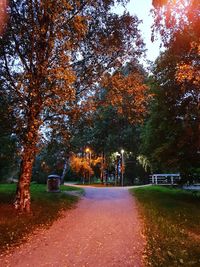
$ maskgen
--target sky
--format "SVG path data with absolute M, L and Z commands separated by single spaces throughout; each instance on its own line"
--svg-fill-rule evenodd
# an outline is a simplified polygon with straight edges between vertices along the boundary
M 152 7 L 152 0 L 130 0 L 130 1 L 126 7 L 127 11 L 132 15 L 136 14 L 138 18 L 144 22 L 139 27 L 141 31 L 143 39 L 146 44 L 146 48 L 148 49 L 147 54 L 147 59 L 153 61 L 158 57 L 160 50 L 159 45 L 160 47 L 160 40 L 154 41 L 154 43 L 151 42 L 151 26 L 153 23 L 153 19 L 150 13 L 150 11 Z M 123 13 L 124 9 L 124 8 L 120 6 L 115 6 L 117 7 L 112 10 L 118 14 L 119 14 Z

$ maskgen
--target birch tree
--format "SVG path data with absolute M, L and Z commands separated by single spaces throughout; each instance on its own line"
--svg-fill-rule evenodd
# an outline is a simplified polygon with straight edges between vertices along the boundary
M 9 95 L 10 103 L 10 109 L 15 116 L 16 122 L 14 130 L 17 135 L 21 147 L 20 152 L 21 156 L 20 175 L 15 203 L 16 209 L 23 211 L 30 211 L 30 190 L 29 190 L 34 159 L 40 148 L 42 134 L 47 127 L 57 127 L 62 119 L 67 124 L 71 118 L 74 122 L 78 117 L 78 111 L 81 106 L 81 100 L 92 94 L 91 90 L 95 90 L 98 80 L 105 71 L 110 71 L 120 66 L 129 58 L 140 56 L 143 49 L 143 44 L 137 27 L 139 23 L 138 19 L 125 13 L 121 16 L 111 13 L 111 8 L 115 1 L 100 0 L 96 1 L 34 0 L 11 0 L 7 9 L 8 17 L 7 29 L 3 29 L 5 33 L 0 39 L 1 50 L 0 59 L 0 65 L 5 94 Z M 118 2 L 125 4 L 126 1 L 119 0 Z

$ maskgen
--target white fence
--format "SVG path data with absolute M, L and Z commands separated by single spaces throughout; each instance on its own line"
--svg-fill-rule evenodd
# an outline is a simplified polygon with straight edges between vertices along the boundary
M 177 184 L 178 181 L 180 181 L 180 174 L 178 173 L 174 174 L 156 174 L 150 175 L 150 176 L 149 180 L 151 184 L 163 184 L 168 185 Z

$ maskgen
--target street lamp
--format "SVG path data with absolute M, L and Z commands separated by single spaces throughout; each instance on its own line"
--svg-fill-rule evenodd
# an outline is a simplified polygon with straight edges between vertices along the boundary
M 88 148 L 86 148 L 85 152 L 89 154 L 89 165 L 90 167 L 91 159 L 91 150 Z M 90 170 L 89 173 L 89 185 L 91 183 L 90 178 Z
M 118 183 L 119 185 L 120 179 L 120 175 L 121 165 L 120 160 L 121 156 L 120 158 L 120 154 L 119 152 L 115 152 L 115 154 L 114 154 L 116 159 L 115 164 L 115 187 Z
M 91 152 L 89 148 L 86 148 L 85 152 L 88 153 L 90 153 Z
M 122 178 L 122 187 L 124 184 L 124 151 L 122 148 L 121 152 L 122 164 L 121 168 Z

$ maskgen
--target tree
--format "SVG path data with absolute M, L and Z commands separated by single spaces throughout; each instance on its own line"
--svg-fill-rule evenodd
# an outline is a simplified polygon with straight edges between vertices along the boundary
M 161 0 L 154 0 L 152 1 L 154 8 L 152 11 L 154 16 L 153 35 L 154 38 L 154 30 L 160 33 L 165 46 L 167 47 L 170 42 L 174 39 L 176 33 L 180 31 L 184 30 L 186 25 L 192 27 L 194 30 L 196 27 L 196 31 L 199 32 L 199 12 L 200 4 L 198 0 Z
M 133 124 L 141 123 L 144 118 L 147 106 L 148 101 L 150 96 L 148 91 L 148 87 L 145 83 L 145 75 L 144 70 L 141 69 L 141 66 L 139 66 L 135 63 L 129 63 L 118 71 L 111 75 L 107 74 L 103 81 L 103 86 L 106 91 L 105 98 L 106 105 L 110 105 L 116 108 L 117 112 L 122 115 L 126 117 L 129 122 Z
M 194 74 L 197 62 L 198 54 L 198 50 L 191 50 L 191 44 L 193 40 L 195 43 L 198 38 L 198 33 L 188 25 L 184 29 L 176 33 L 176 38 L 170 44 L 168 48 L 160 57 L 156 63 L 154 72 L 155 78 L 152 89 L 154 97 L 151 107 L 150 115 L 146 122 L 143 132 L 142 141 L 142 153 L 148 157 L 154 171 L 181 171 L 183 175 L 189 172 L 193 168 L 198 167 L 198 163 L 200 159 L 199 153 L 200 145 L 200 137 L 199 120 L 200 116 L 199 105 L 199 86 L 197 76 Z M 193 67 L 191 72 L 184 73 L 183 61 L 193 62 Z
M 20 176 L 15 204 L 16 209 L 24 211 L 30 211 L 30 185 L 32 169 L 35 157 L 39 150 L 43 133 L 54 130 L 59 125 L 61 120 L 67 124 L 71 120 L 73 125 L 79 115 L 82 101 L 86 99 L 96 87 L 97 83 L 104 72 L 120 66 L 125 60 L 141 54 L 143 46 L 137 27 L 139 22 L 137 18 L 125 13 L 121 17 L 111 13 L 111 6 L 116 2 L 111 0 L 87 1 L 42 0 L 44 1 L 11 0 L 8 9 L 9 20 L 6 32 L 0 40 L 1 44 L 2 54 L 0 61 L 2 73 L 2 82 L 4 83 L 5 93 L 11 97 L 10 106 L 17 122 L 15 128 L 21 147 L 21 159 Z M 124 3 L 125 1 L 117 1 Z
M 142 68 L 138 63 L 132 62 L 120 68 L 118 72 L 104 76 L 102 80 L 101 86 L 97 92 L 98 93 L 96 102 L 101 104 L 97 106 L 96 110 L 89 114 L 83 114 L 85 115 L 79 122 L 79 126 L 72 140 L 72 145 L 78 150 L 82 147 L 89 146 L 106 160 L 107 168 L 114 170 L 114 162 L 116 159 L 116 152 L 121 151 L 122 147 L 126 152 L 126 156 L 129 162 L 126 169 L 126 176 L 129 180 L 129 182 L 133 182 L 133 167 L 134 169 L 134 175 L 136 175 L 136 160 L 138 151 L 139 135 L 139 131 L 140 125 L 145 116 L 149 97 L 150 97 L 146 83 L 146 74 Z M 115 154 L 113 159 L 114 152 Z
M 94 173 L 94 172 L 91 166 L 89 161 L 84 157 L 80 157 L 73 155 L 70 158 L 70 166 L 73 172 L 74 172 L 78 174 L 82 176 L 80 177 L 83 177 L 83 182 L 85 182 L 85 179 L 87 175 L 93 175 Z
M 155 65 L 154 73 L 155 77 L 152 89 L 154 96 L 153 102 L 151 104 L 150 115 L 146 122 L 142 136 L 142 151 L 149 160 L 154 171 L 180 171 L 185 174 L 191 169 L 198 166 L 200 145 L 199 110 L 199 56 L 199 43 L 200 23 L 198 14 L 200 5 L 199 1 L 193 0 L 162 1 L 158 0 L 153 2 L 155 8 L 154 13 L 155 18 L 154 29 L 160 33 L 166 50 L 159 58 Z
M 80 144 L 91 145 L 97 152 L 108 151 L 113 152 L 125 145 L 127 136 L 132 134 L 132 129 L 137 125 L 141 123 L 144 119 L 149 97 L 148 87 L 145 83 L 145 73 L 141 66 L 140 66 L 135 62 L 127 64 L 111 75 L 110 73 L 103 76 L 100 86 L 95 96 L 96 98 L 97 108 L 92 112 L 86 113 L 79 122 L 79 126 L 77 130 L 77 134 L 74 134 L 75 137 L 72 141 L 75 146 L 80 146 Z
M 73 89 L 71 85 L 74 80 L 74 76 L 69 64 L 69 56 L 64 52 L 72 41 L 63 36 L 70 29 L 65 28 L 65 22 L 62 17 L 66 13 L 67 7 L 60 2 L 56 7 L 52 1 L 37 2 L 27 1 L 11 1 L 8 11 L 10 16 L 10 20 L 5 38 L 7 42 L 6 43 L 2 37 L 1 42 L 3 53 L 1 60 L 1 67 L 4 71 L 3 81 L 6 87 L 6 93 L 11 95 L 11 99 L 12 111 L 17 121 L 16 132 L 19 138 L 21 146 L 21 159 L 20 178 L 16 197 L 15 206 L 17 209 L 30 211 L 30 194 L 29 189 L 30 181 L 34 159 L 38 149 L 37 145 L 40 137 L 39 132 L 41 126 L 46 112 L 50 110 L 52 113 L 55 109 L 60 110 L 65 103 L 71 99 L 74 93 Z M 74 28 L 74 37 L 79 38 L 80 32 Z M 53 20 L 57 20 L 56 24 Z

